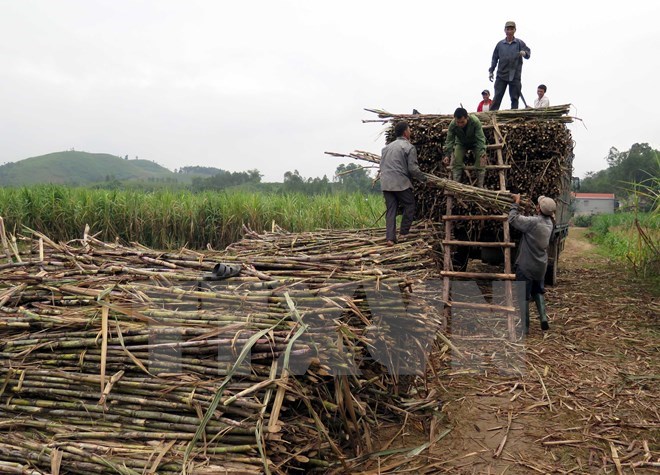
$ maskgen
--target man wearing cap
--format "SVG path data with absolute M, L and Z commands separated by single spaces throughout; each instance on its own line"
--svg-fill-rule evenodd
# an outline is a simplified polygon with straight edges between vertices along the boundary
M 489 109 L 494 111 L 499 110 L 501 102 L 508 85 L 511 102 L 511 109 L 518 109 L 519 100 L 521 93 L 521 83 L 522 59 L 529 59 L 531 52 L 530 48 L 520 39 L 513 37 L 517 27 L 514 21 L 507 21 L 505 25 L 505 30 L 506 38 L 497 43 L 493 53 L 491 66 L 489 69 L 489 78 L 492 83 L 496 66 L 497 68 L 497 76 L 495 80 L 493 104 Z
M 532 217 L 521 216 L 518 212 L 520 200 L 520 195 L 514 195 L 514 203 L 511 208 L 508 219 L 511 225 L 522 233 L 516 261 L 516 281 L 525 282 L 525 299 L 522 305 L 526 334 L 529 330 L 529 301 L 533 298 L 536 304 L 541 323 L 542 331 L 548 330 L 549 326 L 544 297 L 544 282 L 548 259 L 547 251 L 554 228 L 554 217 L 557 205 L 553 199 L 543 196 L 538 197 L 536 209 L 537 215 Z
M 483 90 L 481 94 L 483 99 L 478 105 L 477 110 L 477 112 L 485 112 L 489 111 L 493 101 L 490 98 L 490 92 L 487 90 Z

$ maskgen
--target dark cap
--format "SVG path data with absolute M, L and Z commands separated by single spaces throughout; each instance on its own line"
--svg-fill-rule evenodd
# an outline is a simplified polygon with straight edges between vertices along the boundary
M 507 21 L 505 24 L 505 28 L 510 27 L 516 28 L 516 25 L 514 21 Z
M 487 90 L 483 90 L 481 94 L 484 95 L 482 94 L 486 94 L 490 95 L 489 91 Z

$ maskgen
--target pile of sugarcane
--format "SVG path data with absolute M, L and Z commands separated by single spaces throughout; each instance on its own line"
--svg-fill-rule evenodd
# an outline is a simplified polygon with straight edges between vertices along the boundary
M 566 182 L 570 183 L 573 155 L 573 140 L 565 123 L 572 121 L 567 104 L 548 108 L 512 110 L 476 114 L 483 126 L 487 144 L 495 144 L 494 135 L 499 133 L 502 144 L 503 164 L 511 167 L 507 174 L 508 189 L 514 193 L 520 193 L 532 201 L 541 195 L 558 198 Z M 387 142 L 394 140 L 393 127 L 399 120 L 407 120 L 411 127 L 411 143 L 417 147 L 420 170 L 440 178 L 448 177 L 448 171 L 442 163 L 444 145 L 449 124 L 454 117 L 450 115 L 395 115 L 373 110 L 383 119 L 387 118 L 391 126 L 386 130 Z M 420 208 L 420 218 L 438 220 L 445 211 L 443 206 L 438 207 L 438 192 L 427 187 L 419 189 L 416 195 Z M 477 214 L 484 205 L 488 209 L 488 202 L 472 200 L 467 195 L 458 193 L 458 197 L 463 199 L 463 209 L 459 214 Z M 497 171 L 489 171 L 486 176 L 486 189 L 500 190 Z M 489 164 L 496 164 L 496 148 L 488 148 Z M 491 208 L 501 209 L 497 202 L 493 202 Z M 464 175 L 463 182 L 468 181 Z
M 452 115 L 394 114 L 380 110 L 366 109 L 379 115 L 379 119 L 365 120 L 365 122 L 381 122 L 388 125 L 385 134 L 388 143 L 394 140 L 394 126 L 398 121 L 407 120 L 411 128 L 411 143 L 416 146 L 420 169 L 426 174 L 428 181 L 426 187 L 416 182 L 415 191 L 419 218 L 439 222 L 446 211 L 446 191 L 455 195 L 453 214 L 461 215 L 492 214 L 508 211 L 513 200 L 512 193 L 522 194 L 523 206 L 530 212 L 534 210 L 532 204 L 541 194 L 560 200 L 562 192 L 570 186 L 573 156 L 573 142 L 566 124 L 572 122 L 573 117 L 568 116 L 570 105 L 561 105 L 542 109 L 525 109 L 480 113 L 476 114 L 482 123 L 488 146 L 489 165 L 498 165 L 496 158 L 498 148 L 495 144 L 496 133 L 502 146 L 502 165 L 510 167 L 507 172 L 507 192 L 500 191 L 500 184 L 497 168 L 493 167 L 486 174 L 485 189 L 475 188 L 476 176 L 474 170 L 468 170 L 463 176 L 461 184 L 451 180 L 449 170 L 442 162 L 444 155 L 443 149 Z M 378 164 L 381 159 L 377 154 L 359 151 L 348 154 L 327 153 L 331 155 L 352 158 Z M 455 231 L 473 224 L 457 222 Z M 468 167 L 473 164 L 465 160 Z
M 346 280 L 363 280 L 367 278 L 383 278 L 396 276 L 403 271 L 407 278 L 423 279 L 434 272 L 432 265 L 435 259 L 442 258 L 430 252 L 426 238 L 443 231 L 423 222 L 412 229 L 406 240 L 398 247 L 397 252 L 392 253 L 386 244 L 386 238 L 382 228 L 353 230 L 322 230 L 304 233 L 287 233 L 279 229 L 271 233 L 258 234 L 249 229 L 244 229 L 244 239 L 227 247 L 223 254 L 227 255 L 248 263 L 257 270 L 263 270 L 283 278 L 303 278 L 308 282 L 313 279 L 323 284 L 327 278 Z
M 408 241 L 388 248 L 383 229 L 292 234 L 281 231 L 259 234 L 247 230 L 246 238 L 222 252 L 160 252 L 135 244 L 130 247 L 98 241 L 87 233 L 76 242 L 56 243 L 36 231 L 16 244 L 2 235 L 5 260 L 0 266 L 0 468 L 3 473 L 122 473 L 284 473 L 351 469 L 354 459 L 378 448 L 372 444 L 373 434 L 385 425 L 425 419 L 437 412 L 439 402 L 425 391 L 426 358 L 441 322 L 436 311 L 413 289 L 433 269 L 432 226 L 415 226 Z M 217 261 L 242 267 L 240 275 L 216 281 L 210 272 Z M 406 393 L 411 383 L 417 385 L 414 398 Z

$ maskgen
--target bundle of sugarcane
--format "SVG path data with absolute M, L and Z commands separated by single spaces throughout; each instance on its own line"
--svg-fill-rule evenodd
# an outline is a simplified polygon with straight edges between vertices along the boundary
M 576 118 L 569 115 L 570 109 L 570 104 L 566 104 L 537 109 L 530 108 L 511 110 L 492 111 L 479 113 L 475 113 L 482 122 L 490 123 L 493 117 L 501 124 L 523 120 L 547 120 L 558 121 L 564 123 L 570 123 Z M 367 107 L 366 111 L 378 114 L 379 120 L 363 120 L 363 122 L 387 122 L 393 120 L 421 121 L 428 120 L 444 120 L 448 122 L 454 118 L 451 114 L 395 114 L 379 109 L 368 109 Z
M 5 247 L 9 262 L 0 266 L 0 430 L 8 434 L 0 443 L 0 466 L 41 473 L 56 468 L 68 473 L 283 473 L 293 470 L 324 470 L 372 447 L 368 435 L 386 420 L 402 422 L 401 414 L 388 408 L 405 408 L 400 374 L 423 377 L 426 354 L 440 323 L 437 314 L 421 295 L 409 293 L 411 284 L 427 274 L 416 262 L 433 262 L 428 243 L 433 228 L 415 227 L 412 241 L 389 248 L 381 244 L 384 230 L 341 232 L 335 237 L 331 231 L 298 235 L 281 232 L 258 235 L 253 233 L 225 253 L 159 252 L 137 245 L 130 247 L 100 242 L 86 233 L 82 241 L 56 244 L 40 233 L 30 253 L 18 252 L 18 246 Z M 217 282 L 200 278 L 219 260 L 243 265 L 241 275 Z M 437 408 L 437 400 L 417 398 L 414 413 L 423 417 Z
M 509 211 L 514 200 L 513 194 L 509 192 L 476 187 L 452 180 L 433 175 L 429 173 L 423 173 L 427 180 L 426 184 L 431 186 L 437 190 L 435 191 L 426 190 L 427 187 L 418 185 L 415 190 L 417 197 L 421 196 L 434 195 L 438 190 L 443 190 L 457 197 L 458 200 L 468 202 L 476 206 L 480 206 L 503 211 Z M 349 154 L 344 154 L 333 152 L 325 152 L 326 154 L 339 157 L 346 157 L 378 164 L 380 163 L 380 156 L 372 153 L 357 150 Z M 422 200 L 418 200 L 422 209 L 425 209 L 427 199 Z M 524 199 L 523 205 L 529 204 L 528 200 Z

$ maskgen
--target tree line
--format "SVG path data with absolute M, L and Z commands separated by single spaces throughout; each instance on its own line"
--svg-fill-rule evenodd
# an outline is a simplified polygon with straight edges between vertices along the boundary
M 604 193 L 615 193 L 618 198 L 624 200 L 633 195 L 640 186 L 656 194 L 660 191 L 660 152 L 654 149 L 647 143 L 636 143 L 627 151 L 620 151 L 614 147 L 610 148 L 606 161 L 609 168 L 596 172 L 588 172 L 580 184 L 579 192 Z
M 660 151 L 653 149 L 648 143 L 636 143 L 627 151 L 622 152 L 614 147 L 610 148 L 608 155 L 606 159 L 609 168 L 596 172 L 588 172 L 585 178 L 581 181 L 579 191 L 587 193 L 614 193 L 621 203 L 637 201 L 637 208 L 643 211 L 648 211 L 657 207 L 657 200 L 660 193 Z
M 283 183 L 262 183 L 262 174 L 256 169 L 240 172 L 231 172 L 223 170 L 211 177 L 197 177 L 192 179 L 192 191 L 218 191 L 233 188 L 242 188 L 254 191 L 279 191 L 287 193 L 293 192 L 310 195 L 327 194 L 338 192 L 359 192 L 368 193 L 381 191 L 370 175 L 368 169 L 355 164 L 341 164 L 337 168 L 331 181 L 326 174 L 322 177 L 304 177 L 296 170 L 284 172 Z

